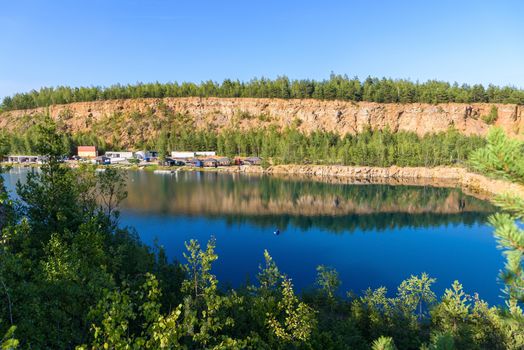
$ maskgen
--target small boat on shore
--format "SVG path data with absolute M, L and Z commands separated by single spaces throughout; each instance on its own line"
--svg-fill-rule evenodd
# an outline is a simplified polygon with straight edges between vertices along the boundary
M 153 174 L 173 174 L 177 172 L 177 170 L 164 170 L 158 169 L 160 170 L 154 170 Z

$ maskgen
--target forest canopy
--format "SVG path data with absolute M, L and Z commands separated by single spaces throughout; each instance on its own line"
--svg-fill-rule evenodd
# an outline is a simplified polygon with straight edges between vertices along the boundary
M 499 87 L 491 84 L 486 87 L 480 84 L 469 85 L 433 80 L 422 82 L 399 79 L 369 77 L 363 80 L 356 77 L 350 78 L 346 75 L 331 74 L 329 79 L 319 81 L 307 79 L 292 80 L 285 76 L 274 79 L 256 78 L 246 82 L 236 80 L 226 79 L 221 83 L 210 80 L 199 83 L 186 82 L 154 83 L 140 83 L 125 85 L 118 84 L 107 87 L 94 86 L 88 87 L 70 87 L 66 86 L 46 87 L 25 93 L 19 93 L 4 98 L 0 107 L 3 111 L 44 107 L 55 104 L 118 99 L 182 97 L 264 98 L 301 99 L 308 98 L 326 100 L 363 101 L 385 103 L 429 103 L 433 104 L 453 102 L 462 103 L 507 103 L 524 104 L 524 90 L 510 86 Z

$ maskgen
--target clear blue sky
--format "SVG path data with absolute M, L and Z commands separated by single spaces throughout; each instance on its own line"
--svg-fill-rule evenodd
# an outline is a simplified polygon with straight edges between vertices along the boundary
M 0 97 L 44 86 L 69 85 L 107 85 L 118 83 L 217 80 L 227 78 L 248 80 L 254 77 L 286 75 L 292 78 L 326 79 L 331 72 L 364 78 L 369 75 L 420 80 L 434 79 L 472 83 L 524 86 L 524 0 L 465 1 L 456 0 L 380 1 L 303 1 L 244 0 L 240 1 L 112 0 L 40 0 L 0 0 Z

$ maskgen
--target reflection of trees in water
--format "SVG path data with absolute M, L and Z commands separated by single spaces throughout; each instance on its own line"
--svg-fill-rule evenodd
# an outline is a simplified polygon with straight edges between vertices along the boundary
M 268 176 L 197 172 L 182 172 L 172 176 L 161 176 L 143 172 L 129 172 L 129 197 L 125 204 L 128 209 L 144 212 L 213 217 L 222 217 L 233 222 L 249 221 L 259 225 L 285 227 L 290 224 L 306 229 L 313 226 L 322 227 L 336 232 L 357 229 L 385 229 L 390 227 L 421 226 L 432 226 L 450 223 L 473 223 L 484 220 L 489 213 L 494 211 L 494 207 L 489 203 L 463 194 L 459 189 L 415 186 L 333 184 L 296 179 L 285 179 Z
M 419 207 L 438 206 L 445 202 L 450 195 L 452 194 L 457 196 L 457 207 L 461 207 L 459 203 L 463 203 L 462 208 L 465 209 L 467 203 L 476 207 L 492 210 L 490 204 L 484 201 L 463 194 L 459 189 L 445 188 L 441 188 L 426 186 L 412 186 L 404 185 L 400 186 L 379 184 L 375 185 L 359 185 L 333 184 L 311 181 L 303 181 L 277 180 L 264 177 L 259 183 L 261 190 L 261 194 L 265 201 L 268 201 L 276 196 L 280 198 L 290 198 L 295 202 L 301 194 L 305 193 L 318 196 L 335 196 L 339 202 L 342 199 L 349 199 L 358 205 L 367 204 L 371 204 L 372 207 L 377 208 L 388 206 L 392 204 L 399 207 L 406 206 L 415 206 Z
M 337 233 L 353 232 L 358 230 L 363 231 L 375 230 L 380 231 L 402 228 L 425 228 L 446 225 L 454 225 L 461 224 L 469 226 L 480 223 L 485 223 L 490 213 L 468 212 L 457 214 L 443 214 L 423 213 L 419 214 L 399 213 L 383 213 L 359 215 L 350 215 L 342 217 L 332 216 L 319 216 L 315 217 L 307 216 L 293 216 L 287 215 L 265 216 L 237 215 L 221 215 L 223 216 L 212 215 L 207 217 L 218 219 L 224 219 L 229 225 L 247 223 L 257 226 L 270 229 L 277 227 L 282 231 L 291 226 L 297 227 L 302 230 L 308 230 L 312 228 L 318 228 Z

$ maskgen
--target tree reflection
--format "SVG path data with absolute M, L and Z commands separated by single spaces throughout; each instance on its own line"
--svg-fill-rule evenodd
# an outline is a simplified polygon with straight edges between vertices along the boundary
M 401 227 L 424 227 L 451 224 L 472 224 L 485 221 L 488 215 L 496 209 L 489 203 L 464 194 L 459 189 L 422 186 L 366 185 L 335 184 L 297 179 L 286 179 L 268 176 L 258 176 L 239 174 L 184 172 L 171 176 L 161 176 L 146 172 L 130 172 L 128 185 L 129 195 L 124 204 L 126 210 L 144 213 L 181 216 L 200 216 L 214 218 L 223 218 L 230 224 L 248 222 L 265 227 L 278 227 L 284 230 L 289 224 L 304 229 L 317 227 L 336 232 L 359 230 L 382 230 Z

